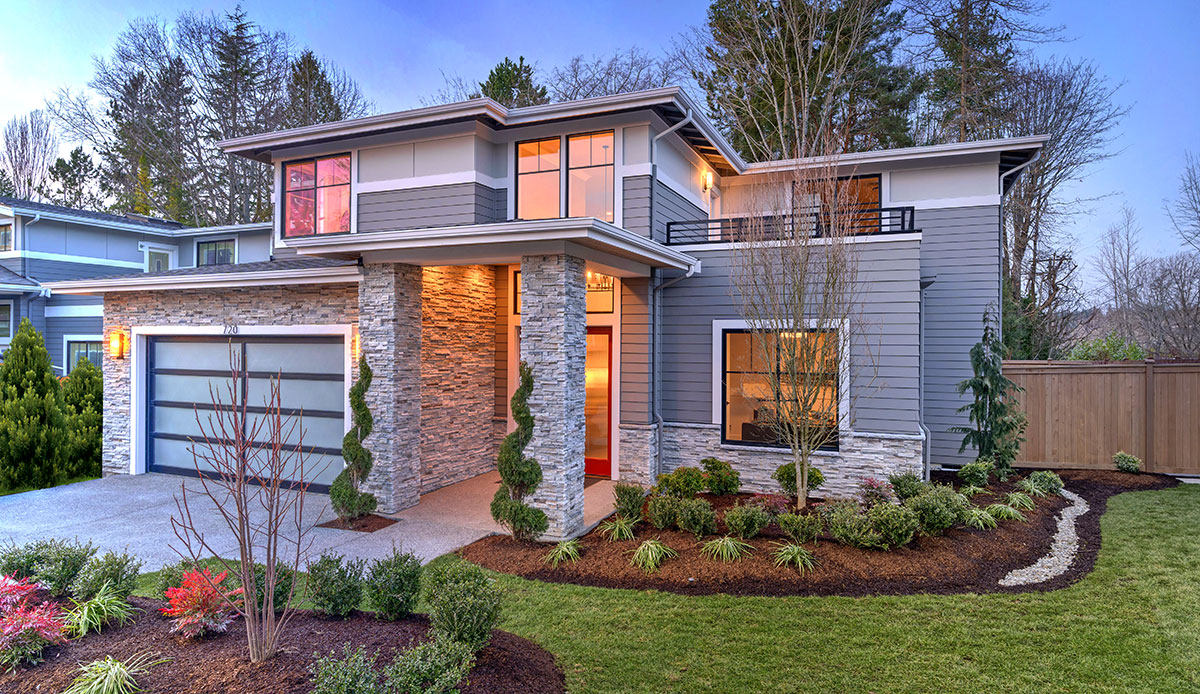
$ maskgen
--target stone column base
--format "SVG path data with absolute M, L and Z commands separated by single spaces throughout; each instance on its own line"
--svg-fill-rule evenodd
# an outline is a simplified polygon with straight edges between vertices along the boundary
M 619 429 L 619 447 L 618 476 L 620 482 L 651 486 L 657 481 L 657 456 L 658 426 L 654 425 L 620 424 Z

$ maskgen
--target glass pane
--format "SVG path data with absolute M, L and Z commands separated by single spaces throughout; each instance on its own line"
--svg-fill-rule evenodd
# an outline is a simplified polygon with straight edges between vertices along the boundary
M 12 336 L 11 332 L 12 328 L 11 324 L 12 320 L 12 304 L 4 303 L 0 305 L 0 338 L 7 338 Z
M 326 186 L 344 184 L 350 184 L 350 155 L 336 157 L 318 160 L 316 164 L 317 180 L 317 186 Z
M 247 353 L 247 368 L 251 371 L 277 372 L 281 370 L 286 373 L 343 374 L 345 353 L 342 343 L 306 342 L 260 343 L 252 342 L 246 345 Z
M 86 343 L 74 342 L 69 342 L 67 349 L 68 350 L 67 361 L 68 372 L 72 371 L 77 366 L 80 356 L 86 356 Z
M 725 439 L 733 441 L 762 442 L 773 442 L 775 438 L 770 426 L 769 405 L 774 401 L 769 382 L 766 376 L 758 374 L 728 374 L 726 384 Z
M 197 244 L 197 265 L 203 266 L 210 265 L 232 264 L 234 261 L 234 243 L 231 241 L 224 241 L 220 242 L 206 242 Z
M 148 263 L 150 272 L 162 272 L 170 269 L 170 255 L 168 252 L 156 251 L 148 251 Z
M 559 176 L 557 170 L 539 173 L 525 174 L 518 177 L 518 187 L 517 218 L 526 220 L 559 218 L 560 214 L 559 195 Z
M 298 422 L 285 411 L 285 420 L 282 424 L 285 444 L 294 446 L 301 441 L 306 449 L 314 447 L 340 449 L 345 433 L 343 418 L 324 417 L 301 415 Z M 270 438 L 269 428 L 271 424 L 266 414 L 247 414 L 247 431 L 253 431 L 262 423 L 256 434 L 256 440 L 266 443 Z
M 333 411 L 343 411 L 346 395 L 346 391 L 342 381 L 318 381 L 283 379 L 280 383 L 281 405 L 286 408 L 300 408 Z M 269 392 L 269 380 L 262 378 L 250 378 L 248 389 L 248 404 L 255 406 L 264 406 Z
M 520 271 L 514 272 L 514 313 L 519 315 L 521 312 L 521 275 Z
M 322 234 L 346 232 L 350 231 L 350 187 L 346 185 L 318 189 L 317 222 L 317 233 Z
M 315 191 L 309 190 L 295 193 L 287 193 L 286 200 L 285 223 L 283 233 L 287 237 L 313 234 L 314 228 Z
M 749 332 L 741 332 L 727 331 L 725 335 L 725 353 L 726 363 L 725 367 L 727 372 L 763 372 L 760 355 L 758 355 L 753 334 Z
M 560 160 L 559 156 L 561 143 L 558 137 L 554 138 L 543 140 L 538 143 L 539 147 L 539 171 L 557 170 L 560 166 Z
M 569 138 L 569 167 L 575 167 L 594 166 L 611 164 L 613 160 L 613 133 L 606 132 L 584 135 L 580 135 Z
M 595 134 L 591 136 L 591 157 L 593 165 L 613 163 L 613 132 Z
M 159 368 L 182 368 L 225 371 L 231 369 L 231 352 L 233 358 L 240 359 L 241 350 L 240 346 L 224 342 L 157 341 L 154 348 L 154 367 Z
M 570 171 L 568 185 L 568 217 L 592 217 L 607 221 L 613 221 L 613 169 L 609 167 L 595 167 Z
M 538 143 L 536 142 L 525 142 L 517 144 L 518 170 L 519 173 L 526 173 L 538 171 Z
M 301 163 L 287 164 L 285 167 L 285 180 L 286 190 L 295 190 L 308 188 L 312 188 L 314 183 L 314 163 L 310 161 Z
M 12 224 L 6 224 L 4 225 L 0 225 L 0 251 L 8 251 L 12 250 Z
M 587 313 L 611 313 L 614 309 L 614 292 L 615 283 L 612 277 L 589 271 L 587 275 L 586 309 Z
M 154 379 L 154 399 L 175 402 L 212 404 L 215 396 L 217 402 L 230 403 L 230 378 L 213 376 L 191 376 L 168 374 L 155 374 Z
M 609 432 L 610 346 L 610 335 L 606 333 L 589 333 L 586 340 L 587 348 L 585 366 L 585 458 L 608 461 Z M 598 474 L 605 474 L 597 469 Z
M 155 439 L 153 443 L 154 449 L 154 465 L 186 470 L 197 470 L 197 461 L 201 470 L 211 470 L 212 466 L 201 459 L 195 458 L 192 451 L 192 444 L 188 441 L 182 441 L 170 439 Z M 205 451 L 201 445 L 197 445 L 197 451 Z

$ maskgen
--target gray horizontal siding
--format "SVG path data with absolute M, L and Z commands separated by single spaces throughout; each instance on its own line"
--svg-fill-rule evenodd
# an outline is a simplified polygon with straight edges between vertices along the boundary
M 493 189 L 478 183 L 464 183 L 439 186 L 359 194 L 358 200 L 358 230 L 364 232 L 485 223 L 505 220 L 507 207 L 507 193 L 505 189 Z
M 920 241 L 913 240 L 864 243 L 855 247 L 859 260 L 860 305 L 857 315 L 856 341 L 851 347 L 851 416 L 853 429 L 864 432 L 914 434 L 918 432 L 917 415 L 919 404 L 919 311 Z M 712 321 L 743 317 L 731 290 L 731 250 L 694 251 L 703 264 L 703 272 L 664 290 L 662 338 L 663 410 L 666 421 L 710 423 L 714 396 L 712 380 Z
M 949 431 L 952 426 L 969 424 L 966 416 L 956 411 L 971 398 L 957 395 L 956 385 L 972 375 L 968 353 L 982 334 L 982 317 L 985 311 L 999 306 L 1000 245 L 999 209 L 996 205 L 965 208 L 920 210 L 916 214 L 916 226 L 922 230 L 921 273 L 924 277 L 936 276 L 936 280 L 925 291 L 925 380 L 925 422 L 931 433 L 931 459 L 933 463 L 961 464 L 975 459 L 973 450 L 957 453 L 963 435 Z
M 622 182 L 623 190 L 622 200 L 623 228 L 648 238 L 650 234 L 650 176 L 645 176 L 624 177 Z
M 708 214 L 660 181 L 656 180 L 655 184 L 653 204 L 653 239 L 665 243 L 668 223 L 678 221 L 691 221 L 707 219 Z
M 651 336 L 650 293 L 650 278 L 639 277 L 621 279 L 621 317 L 620 352 L 621 378 L 620 385 L 620 423 L 635 424 L 647 424 L 651 422 L 650 355 Z
M 60 367 L 65 367 L 64 343 L 63 338 L 68 335 L 103 335 L 103 317 L 84 317 L 82 318 L 51 318 L 45 319 L 45 328 L 43 332 L 47 349 L 54 364 Z
M 65 280 L 130 274 L 138 272 L 138 269 L 99 264 L 30 258 L 25 258 L 27 276 L 43 283 L 51 281 Z
M 653 227 L 653 238 L 661 242 L 665 241 L 667 224 L 673 221 L 690 221 L 707 219 L 708 215 L 703 210 L 687 200 L 661 181 L 655 181 L 653 200 L 650 194 L 650 176 L 632 176 L 623 179 L 623 228 L 649 238 Z

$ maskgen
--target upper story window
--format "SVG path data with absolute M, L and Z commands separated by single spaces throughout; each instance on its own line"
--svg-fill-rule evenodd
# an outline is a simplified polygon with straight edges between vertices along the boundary
M 0 224 L 0 251 L 9 251 L 13 250 L 13 224 Z
M 568 217 L 592 217 L 612 222 L 614 202 L 613 131 L 571 136 L 568 140 Z
M 0 344 L 9 344 L 13 335 L 13 318 L 14 310 L 12 301 L 0 301 Z
M 517 143 L 517 218 L 526 220 L 560 218 L 560 155 L 561 143 L 560 138 L 554 137 L 541 140 Z
M 350 154 L 332 156 L 284 163 L 284 196 L 283 237 L 289 237 L 346 232 L 350 232 Z
M 235 263 L 235 240 L 219 240 L 217 241 L 204 241 L 196 243 L 196 266 L 202 266 L 231 264 Z

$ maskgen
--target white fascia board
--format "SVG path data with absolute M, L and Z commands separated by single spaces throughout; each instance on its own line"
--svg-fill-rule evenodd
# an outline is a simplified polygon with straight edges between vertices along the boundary
M 173 234 L 175 230 L 145 226 L 136 224 L 110 220 L 100 220 L 83 216 L 78 216 L 64 213 L 43 211 L 22 208 L 15 206 L 10 208 L 11 214 L 32 217 L 39 217 L 43 220 L 49 220 L 66 222 L 76 224 L 155 235 L 168 236 Z
M 280 285 L 359 282 L 362 276 L 357 266 L 349 265 L 326 268 L 313 268 L 206 274 L 184 274 L 161 276 L 104 278 L 87 280 L 73 280 L 50 283 L 46 285 L 52 292 L 62 294 L 100 294 L 114 292 L 150 291 L 255 286 L 267 284 Z
M 273 221 L 263 222 L 215 226 L 203 227 L 188 227 L 170 232 L 169 236 L 180 237 L 185 237 L 218 234 L 224 234 L 244 232 L 270 232 L 273 228 Z
M 1039 149 L 1050 139 L 1048 134 L 1022 137 L 904 148 L 842 154 L 831 158 L 818 157 L 749 163 L 746 169 L 746 174 L 781 172 L 801 168 L 808 168 L 833 164 L 837 166 L 851 166 L 916 160 L 940 157 L 976 154 L 1018 149 Z

